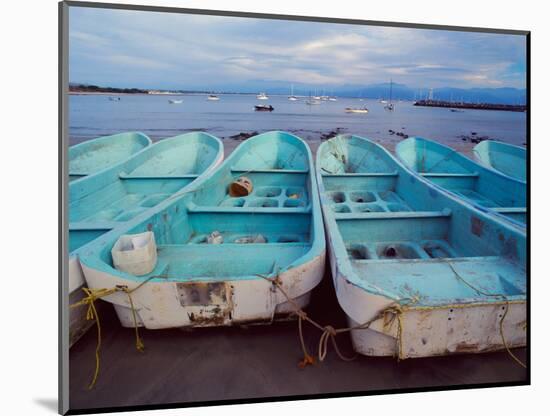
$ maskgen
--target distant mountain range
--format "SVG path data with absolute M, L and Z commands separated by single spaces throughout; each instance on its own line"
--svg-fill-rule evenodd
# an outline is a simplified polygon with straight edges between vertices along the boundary
M 512 104 L 526 104 L 526 89 L 506 88 L 473 88 L 469 89 L 446 87 L 440 88 L 433 88 L 431 92 L 431 98 L 435 100 L 456 101 L 479 103 Z M 379 99 L 388 99 L 390 92 L 390 83 L 382 83 L 378 84 L 372 84 L 364 86 L 350 85 L 332 88 L 313 88 L 310 86 L 294 84 L 294 93 L 301 95 L 333 95 L 341 97 L 355 97 Z M 426 99 L 430 98 L 430 88 L 414 88 L 401 84 L 392 83 L 392 95 L 393 99 L 414 100 Z M 290 89 L 289 86 L 271 87 L 259 85 L 256 89 L 249 91 L 253 92 L 261 90 L 269 94 L 289 94 Z
M 417 100 L 430 98 L 436 100 L 476 103 L 488 103 L 522 105 L 526 104 L 526 89 L 520 89 L 507 87 L 503 88 L 472 88 L 468 89 L 448 87 L 433 88 L 430 93 L 430 88 L 413 88 L 403 84 L 393 83 L 392 88 L 392 99 Z M 362 86 L 358 85 L 347 85 L 336 87 L 317 87 L 304 84 L 294 83 L 294 95 L 326 95 L 342 97 L 352 97 L 382 99 L 388 99 L 390 92 L 390 82 Z M 178 92 L 231 93 L 254 93 L 263 92 L 274 95 L 290 95 L 290 85 L 279 81 L 253 81 L 245 84 L 224 85 L 224 87 L 214 86 L 200 86 L 193 88 L 153 88 L 157 90 L 168 90 Z M 96 89 L 114 92 L 123 88 L 110 87 L 98 87 L 75 83 L 71 83 L 70 88 L 74 91 L 83 89 L 88 91 Z M 124 88 L 125 91 L 146 92 L 147 88 Z

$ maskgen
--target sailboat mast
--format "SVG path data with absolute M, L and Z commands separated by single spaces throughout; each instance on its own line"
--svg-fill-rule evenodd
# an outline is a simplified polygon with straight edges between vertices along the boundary
M 392 79 L 390 79 L 390 105 L 392 102 Z

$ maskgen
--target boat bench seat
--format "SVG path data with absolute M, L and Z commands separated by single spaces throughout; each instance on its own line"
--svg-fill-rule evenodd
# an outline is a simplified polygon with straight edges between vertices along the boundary
M 145 180 L 149 179 L 153 179 L 155 180 L 160 179 L 164 180 L 169 179 L 190 179 L 194 180 L 194 179 L 198 178 L 199 174 L 176 175 L 140 175 L 128 174 L 124 172 L 119 173 L 119 178 L 124 180 L 135 179 Z
M 333 211 L 338 214 L 351 213 L 398 212 L 407 212 L 412 211 L 411 207 L 395 192 L 391 190 L 375 190 L 376 188 L 369 187 L 368 190 L 337 190 L 325 192 L 322 197 L 328 200 L 323 203 L 330 205 Z
M 479 175 L 476 171 L 471 173 L 418 173 L 423 177 L 429 180 L 433 183 L 447 189 L 474 189 L 479 178 Z
M 375 191 L 391 190 L 394 189 L 398 176 L 398 172 L 372 173 L 353 173 L 331 174 L 322 172 L 322 178 L 326 191 L 349 189 L 367 189 Z
M 291 208 L 303 210 L 305 209 L 310 210 L 309 197 L 305 187 L 301 186 L 290 186 L 286 185 L 255 186 L 251 194 L 247 196 L 239 197 L 232 197 L 228 194 L 223 198 L 219 204 L 220 207 L 231 208 L 254 208 L 252 209 L 265 208 L 284 209 Z
M 246 169 L 230 168 L 232 173 L 246 174 L 255 173 L 261 173 L 278 174 L 276 173 L 285 174 L 305 174 L 309 172 L 309 169 L 252 169 L 248 170 Z

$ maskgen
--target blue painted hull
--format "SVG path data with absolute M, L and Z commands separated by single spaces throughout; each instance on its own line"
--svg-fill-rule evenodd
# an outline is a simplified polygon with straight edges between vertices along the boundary
M 524 226 L 527 220 L 526 203 L 526 184 L 487 168 L 471 160 L 453 149 L 433 141 L 415 137 L 401 141 L 396 147 L 396 153 L 400 160 L 410 169 L 440 188 L 453 193 L 482 211 L 488 212 L 507 218 L 511 221 Z
M 495 350 L 504 348 L 498 324 L 506 308 L 508 315 L 502 326 L 509 346 L 525 346 L 526 292 L 526 237 L 524 229 L 502 218 L 485 213 L 412 172 L 376 143 L 356 136 L 346 137 L 340 136 L 323 143 L 317 153 L 317 172 L 335 289 L 340 305 L 347 314 L 350 326 L 356 327 L 381 315 L 368 328 L 351 330 L 355 351 L 367 355 L 393 355 L 402 358 Z
M 116 165 L 126 160 L 151 145 L 151 140 L 144 134 L 131 132 L 101 137 L 69 147 L 69 179 L 71 182 L 96 173 Z
M 84 277 L 78 262 L 79 255 L 87 250 L 94 241 L 110 231 L 122 226 L 132 219 L 141 215 L 145 215 L 161 202 L 171 198 L 203 175 L 210 173 L 223 160 L 223 145 L 219 139 L 204 133 L 190 133 L 166 139 L 144 149 L 128 159 L 94 174 L 69 183 L 69 291 L 72 303 L 78 301 L 82 295 L 80 288 L 84 285 Z M 71 345 L 85 331 L 90 322 L 85 320 L 85 309 L 71 309 L 70 318 L 70 329 Z
M 168 201 L 163 202 L 148 215 L 131 220 L 123 227 L 103 236 L 79 257 L 88 285 L 93 288 L 110 287 L 121 284 L 131 287 L 148 280 L 134 295 L 141 325 L 151 328 L 230 325 L 253 321 L 271 321 L 278 315 L 291 313 L 290 305 L 265 277 L 279 277 L 292 297 L 306 305 L 311 290 L 323 277 L 325 240 L 317 188 L 310 151 L 306 143 L 289 133 L 271 132 L 253 137 L 242 143 L 217 170 L 193 184 L 186 192 Z M 147 230 L 154 231 L 157 247 L 158 263 L 149 275 L 137 277 L 113 268 L 110 250 L 121 235 L 139 233 Z M 231 197 L 228 192 L 229 185 L 243 175 L 253 182 L 253 193 L 242 197 Z M 107 299 L 114 304 L 123 325 L 133 326 L 125 299 L 112 296 Z M 219 233 L 220 244 L 208 244 L 213 232 Z M 250 242 L 259 235 L 261 242 Z
M 525 183 L 527 179 L 527 172 L 526 149 L 522 147 L 512 145 L 497 141 L 485 140 L 476 145 L 473 150 L 474 156 L 479 163 L 487 167 L 495 170 L 505 175 Z

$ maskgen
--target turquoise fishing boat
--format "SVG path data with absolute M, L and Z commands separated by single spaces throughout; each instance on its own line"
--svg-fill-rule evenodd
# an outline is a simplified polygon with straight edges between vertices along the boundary
M 151 145 L 151 139 L 142 133 L 130 132 L 108 136 L 104 136 L 69 147 L 69 180 L 72 181 L 93 174 L 122 162 L 142 150 Z
M 488 211 L 505 217 L 524 227 L 527 215 L 526 208 L 526 184 L 487 168 L 475 162 L 451 148 L 433 141 L 417 137 L 413 137 L 401 141 L 396 147 L 396 153 L 400 160 L 409 168 L 438 187 L 454 194 L 483 211 Z
M 317 154 L 317 175 L 325 223 L 330 261 L 337 298 L 348 319 L 354 349 L 359 353 L 371 356 L 396 356 L 406 358 L 489 351 L 522 346 L 526 344 L 526 235 L 523 229 L 510 222 L 478 210 L 454 194 L 446 192 L 409 170 L 378 144 L 357 136 L 338 136 L 321 144 Z
M 187 186 L 202 176 L 210 174 L 223 158 L 223 145 L 219 139 L 206 133 L 199 132 L 185 134 L 165 139 L 149 147 L 130 158 L 98 173 L 69 183 L 69 290 L 71 303 L 78 301 L 83 295 L 84 278 L 78 260 L 79 255 L 95 240 L 102 235 L 151 210 L 160 203 L 185 190 Z M 88 326 L 90 321 L 86 322 L 83 308 L 70 310 L 70 334 L 71 344 L 75 342 Z
M 296 305 L 304 306 L 309 302 L 310 292 L 322 279 L 325 261 L 325 239 L 317 187 L 310 150 L 306 143 L 294 135 L 283 132 L 268 132 L 245 140 L 214 172 L 200 179 L 176 197 L 162 203 L 147 215 L 141 216 L 95 241 L 79 257 L 88 287 L 95 289 L 126 287 L 132 294 L 132 305 L 125 293 L 114 293 L 102 298 L 113 304 L 123 327 L 133 327 L 135 310 L 137 325 L 152 329 L 179 327 L 225 326 L 259 322 L 269 323 L 276 319 L 287 318 L 295 308 L 274 285 L 272 279 L 276 279 Z M 115 268 L 112 254 L 120 238 L 152 231 L 156 245 L 154 269 L 149 273 L 139 276 Z
M 503 174 L 523 182 L 526 182 L 527 165 L 526 160 L 526 148 L 496 141 L 489 140 L 485 140 L 476 145 L 473 150 L 474 156 L 479 163 L 489 168 L 491 168 Z

